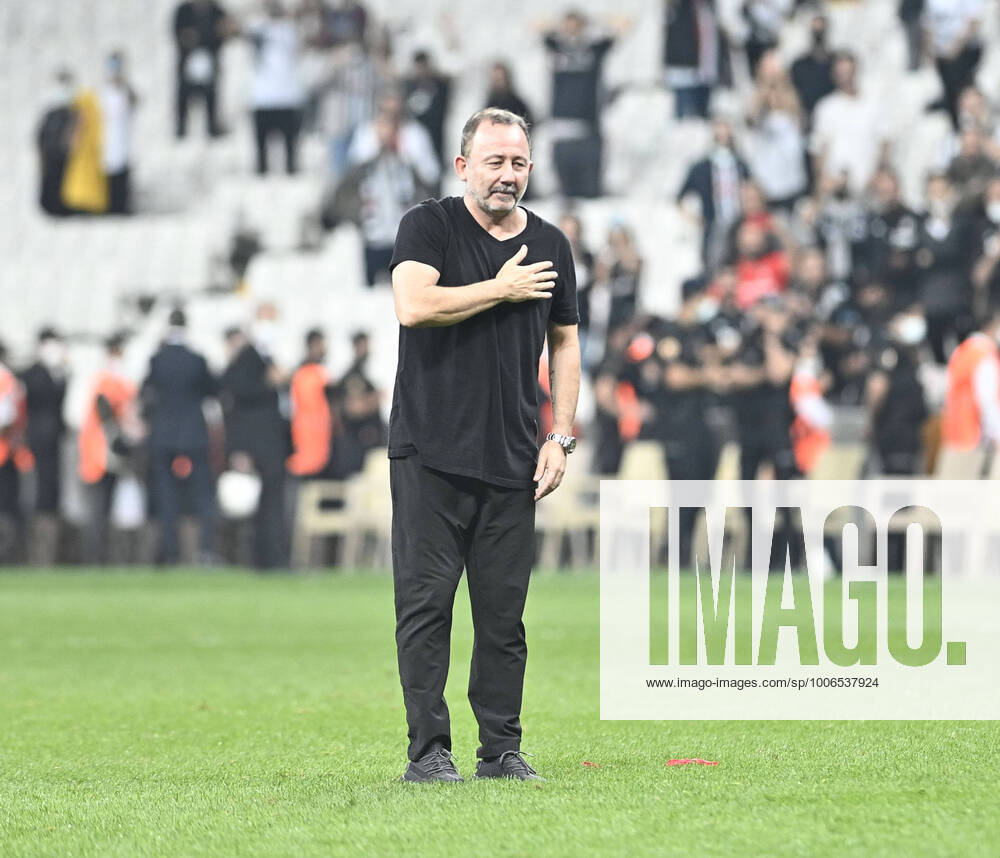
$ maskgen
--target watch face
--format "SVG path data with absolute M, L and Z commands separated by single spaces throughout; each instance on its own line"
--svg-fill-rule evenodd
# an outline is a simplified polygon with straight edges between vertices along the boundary
M 576 439 L 571 437 L 565 447 L 567 454 L 571 453 L 575 450 L 576 446 Z

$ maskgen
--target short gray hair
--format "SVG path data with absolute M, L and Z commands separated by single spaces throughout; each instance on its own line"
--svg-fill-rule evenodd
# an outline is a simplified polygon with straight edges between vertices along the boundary
M 486 121 L 491 123 L 511 126 L 515 125 L 521 128 L 524 133 L 528 143 L 530 154 L 531 146 L 531 138 L 527 122 L 523 117 L 511 111 L 495 107 L 487 107 L 476 112 L 466 122 L 462 131 L 460 152 L 463 158 L 468 158 L 470 152 L 472 139 L 480 124 Z

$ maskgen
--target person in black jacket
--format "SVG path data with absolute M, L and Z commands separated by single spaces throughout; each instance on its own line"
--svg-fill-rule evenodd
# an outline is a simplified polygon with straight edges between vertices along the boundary
M 56 76 L 56 87 L 52 101 L 42 117 L 36 133 L 36 143 L 39 155 L 39 173 L 40 183 L 39 202 L 43 211 L 52 216 L 65 216 L 73 213 L 62 200 L 62 186 L 74 131 L 77 123 L 77 115 L 72 103 L 74 95 L 74 81 L 72 73 L 66 69 L 61 69 Z
M 486 97 L 485 107 L 495 107 L 512 112 L 523 117 L 530 128 L 535 124 L 534 116 L 530 107 L 517 91 L 514 86 L 512 73 L 509 65 L 501 61 L 493 62 L 490 75 L 490 87 Z
M 203 356 L 192 351 L 186 344 L 186 316 L 182 310 L 176 308 L 169 316 L 170 329 L 166 339 L 151 359 L 148 373 L 141 392 L 149 414 L 149 449 L 152 490 L 155 509 L 161 524 L 161 555 L 165 563 L 176 563 L 179 558 L 177 523 L 180 480 L 189 480 L 201 529 L 200 549 L 203 563 L 211 560 L 214 543 L 214 503 L 212 479 L 208 458 L 208 434 L 202 407 L 204 399 L 216 393 L 217 385 Z
M 227 452 L 231 461 L 246 456 L 261 479 L 261 494 L 254 520 L 253 561 L 258 568 L 280 568 L 287 564 L 284 499 L 285 495 L 285 461 L 290 451 L 290 436 L 288 424 L 281 411 L 279 389 L 286 381 L 285 373 L 274 363 L 273 352 L 277 311 L 272 304 L 264 304 L 258 310 L 249 342 L 238 351 L 224 372 L 221 382 L 227 439 Z
M 217 95 L 220 76 L 219 53 L 230 27 L 225 10 L 214 0 L 185 0 L 176 9 L 173 24 L 173 31 L 177 47 L 176 137 L 182 138 L 186 135 L 188 107 L 193 97 L 204 99 L 209 136 L 215 137 L 222 133 L 217 114 Z
M 422 125 L 426 128 L 430 136 L 439 161 L 445 160 L 444 142 L 444 126 L 447 116 L 452 89 L 451 79 L 436 69 L 429 54 L 425 51 L 418 51 L 413 58 L 413 65 L 411 74 L 403 80 L 403 93 L 409 113 Z
M 35 475 L 35 514 L 32 537 L 28 542 L 31 562 L 48 566 L 54 564 L 57 555 L 61 490 L 61 448 L 65 427 L 63 409 L 67 383 L 64 344 L 57 332 L 51 328 L 44 328 L 38 334 L 37 360 L 20 375 L 25 390 L 28 421 L 26 432 L 26 441 L 34 459 Z
M 742 184 L 749 176 L 748 166 L 735 150 L 732 129 L 727 121 L 718 118 L 713 125 L 713 146 L 707 156 L 692 165 L 676 197 L 678 204 L 691 194 L 699 200 L 703 227 L 702 246 L 703 263 L 709 274 L 714 274 L 727 251 L 730 231 L 739 220 L 742 213 L 740 190 Z
M 666 7 L 664 45 L 664 60 L 667 86 L 673 91 L 675 116 L 678 120 L 690 117 L 708 118 L 711 94 L 717 84 L 729 85 L 730 77 L 728 44 L 718 23 L 714 0 L 668 0 Z

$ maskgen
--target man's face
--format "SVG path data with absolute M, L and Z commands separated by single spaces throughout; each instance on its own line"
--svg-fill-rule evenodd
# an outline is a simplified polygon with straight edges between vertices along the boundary
M 713 138 L 716 145 L 724 147 L 730 147 L 732 143 L 732 131 L 730 125 L 726 122 L 718 120 L 713 125 Z
M 816 288 L 825 281 L 825 259 L 821 252 L 814 250 L 809 250 L 804 253 L 800 260 L 798 278 L 802 283 L 808 287 Z
M 811 33 L 814 44 L 821 45 L 825 45 L 827 30 L 827 23 L 825 18 L 821 16 L 815 16 L 811 23 Z
M 897 202 L 899 197 L 899 191 L 897 182 L 894 176 L 885 172 L 881 172 L 876 175 L 873 183 L 873 187 L 877 201 L 884 206 L 888 206 Z
M 854 89 L 855 85 L 855 77 L 856 71 L 854 62 L 851 58 L 845 57 L 839 57 L 834 65 L 833 74 L 837 88 L 842 91 L 849 91 Z
M 581 35 L 585 27 L 585 23 L 582 17 L 576 13 L 570 13 L 565 16 L 562 23 L 563 32 L 569 37 L 574 38 Z
M 466 183 L 467 191 L 481 210 L 491 217 L 501 217 L 513 211 L 525 191 L 532 166 L 528 141 L 522 129 L 517 125 L 505 125 L 484 120 L 477 128 L 470 145 L 468 157 L 458 156 L 455 163 L 457 176 Z

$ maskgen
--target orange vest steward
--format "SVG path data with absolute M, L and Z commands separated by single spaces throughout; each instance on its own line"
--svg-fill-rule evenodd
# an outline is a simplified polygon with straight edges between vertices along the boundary
M 79 475 L 84 482 L 90 484 L 99 482 L 107 472 L 108 454 L 108 443 L 97 408 L 97 398 L 102 395 L 107 399 L 116 418 L 120 420 L 136 394 L 136 386 L 130 381 L 105 369 L 97 376 L 87 412 L 78 436 L 79 452 Z
M 331 411 L 326 395 L 326 387 L 329 381 L 325 367 L 316 363 L 305 363 L 294 373 L 290 388 L 292 410 L 291 431 L 294 453 L 287 459 L 287 468 L 293 474 L 301 476 L 316 474 L 323 470 L 329 462 L 333 423 Z
M 815 467 L 821 455 L 831 442 L 831 436 L 827 430 L 815 426 L 796 414 L 791 430 L 791 437 L 796 464 L 802 473 L 807 474 Z M 818 379 L 801 373 L 793 376 L 790 388 L 790 399 L 793 409 L 802 399 L 822 395 Z
M 979 443 L 981 436 L 980 416 L 974 388 L 974 375 L 982 360 L 998 361 L 998 347 L 990 338 L 980 334 L 974 334 L 961 343 L 954 351 L 948 363 L 948 386 L 942 418 L 941 440 L 944 445 L 963 450 L 973 450 Z
M 17 457 L 21 450 L 27 450 L 22 447 L 27 418 L 26 402 L 22 387 L 14 374 L 4 366 L 0 365 L 0 401 L 13 397 L 16 415 L 12 424 L 0 430 L 0 466 L 4 465 L 12 454 Z

